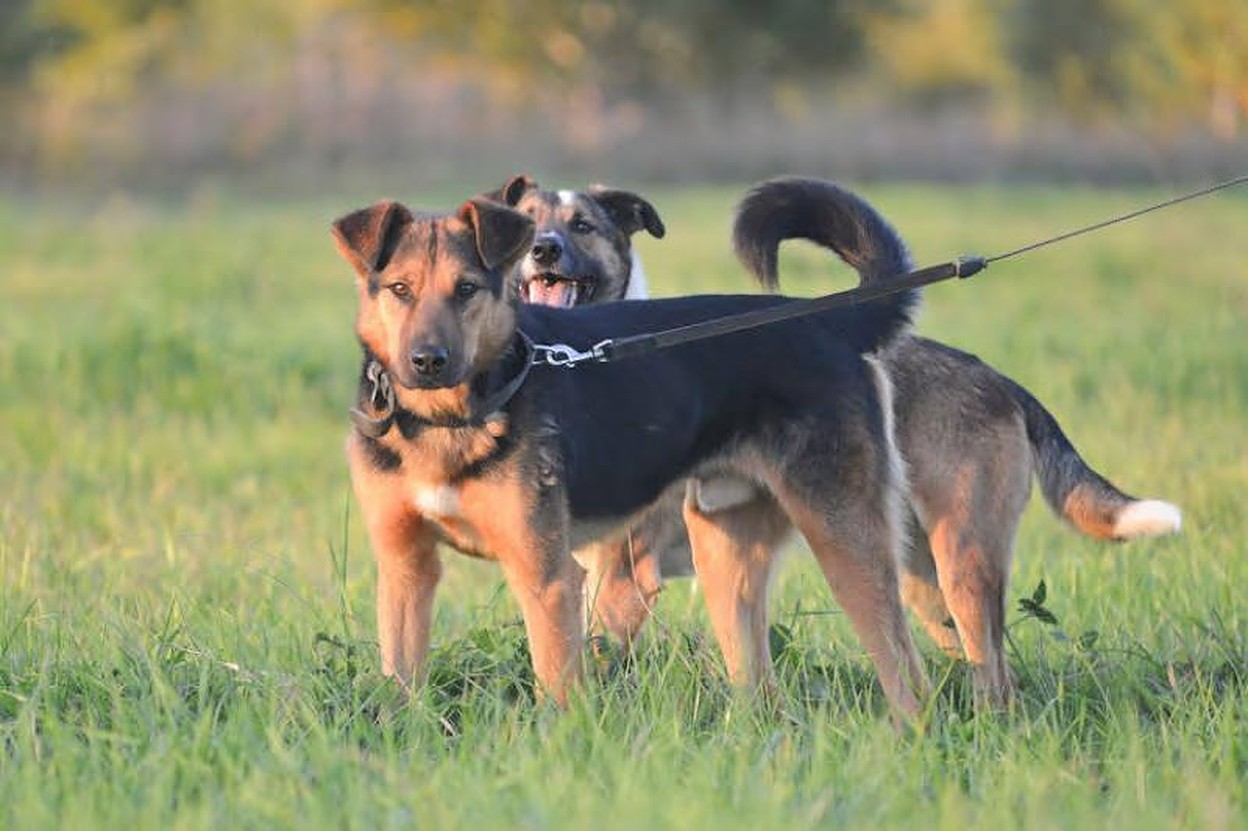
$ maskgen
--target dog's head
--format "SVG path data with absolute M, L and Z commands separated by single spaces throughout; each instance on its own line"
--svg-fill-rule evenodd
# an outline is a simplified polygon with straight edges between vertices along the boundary
M 486 196 L 516 209 L 533 220 L 536 229 L 533 244 L 513 274 L 521 298 L 528 302 L 563 307 L 624 298 L 633 265 L 631 237 L 642 228 L 659 239 L 665 235 L 665 227 L 655 208 L 646 199 L 627 191 L 593 185 L 586 191 L 546 191 L 530 178 L 521 174 Z
M 356 271 L 359 300 L 356 332 L 363 346 L 381 362 L 395 382 L 408 389 L 438 389 L 458 386 L 489 368 L 510 342 L 515 330 L 515 295 L 507 280 L 521 258 L 528 253 L 534 236 L 531 219 L 497 202 L 476 197 L 450 215 L 416 215 L 397 202 L 381 202 L 339 218 L 332 228 L 340 252 Z

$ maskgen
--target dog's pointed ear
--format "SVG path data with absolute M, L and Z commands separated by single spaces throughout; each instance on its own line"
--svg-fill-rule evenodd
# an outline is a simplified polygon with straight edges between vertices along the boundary
M 522 173 L 514 176 L 509 179 L 499 188 L 493 191 L 489 191 L 482 195 L 485 198 L 513 207 L 519 204 L 524 195 L 530 191 L 538 189 L 538 185 L 536 181 L 526 174 Z
M 369 207 L 355 211 L 340 218 L 333 223 L 332 229 L 340 254 L 350 263 L 360 276 L 366 278 L 371 274 L 383 269 L 392 255 L 402 229 L 412 222 L 413 216 L 405 206 L 393 201 L 381 201 Z
M 479 255 L 486 268 L 491 270 L 500 269 L 513 263 L 529 250 L 534 236 L 534 223 L 529 217 L 495 201 L 478 197 L 466 201 L 458 212 L 458 217 L 472 226 Z
M 588 195 L 603 208 L 615 224 L 627 234 L 632 235 L 643 228 L 656 238 L 663 238 L 665 234 L 665 227 L 657 211 L 652 204 L 637 194 L 627 191 L 610 188 L 598 184 L 590 185 Z

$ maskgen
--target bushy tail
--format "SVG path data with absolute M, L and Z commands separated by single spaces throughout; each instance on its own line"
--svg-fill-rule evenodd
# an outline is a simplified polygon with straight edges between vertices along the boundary
M 806 239 L 831 250 L 859 273 L 862 285 L 881 282 L 908 272 L 914 267 L 902 239 L 892 226 L 862 198 L 830 182 L 809 178 L 787 177 L 765 181 L 750 190 L 737 207 L 733 228 L 733 248 L 740 261 L 765 288 L 773 291 L 778 288 L 777 256 L 780 243 L 788 239 Z M 920 297 L 918 290 L 908 290 L 859 305 L 858 312 L 877 341 L 867 348 L 877 348 L 908 325 Z
M 1141 500 L 1124 493 L 1089 466 L 1069 440 L 1052 414 L 1023 387 L 1002 376 L 1024 413 L 1026 429 L 1042 493 L 1052 510 L 1083 533 L 1098 539 L 1122 540 L 1177 532 L 1181 526 L 1181 512 L 1175 505 L 1161 500 Z

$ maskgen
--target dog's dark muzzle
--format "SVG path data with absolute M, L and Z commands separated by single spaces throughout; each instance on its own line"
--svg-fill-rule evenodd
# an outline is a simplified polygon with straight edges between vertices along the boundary
M 556 266 L 562 257 L 565 249 L 563 242 L 559 235 L 553 232 L 545 232 L 537 235 L 531 249 L 531 255 L 535 263 L 540 267 L 549 269 Z
M 436 378 L 444 372 L 449 362 L 449 351 L 443 346 L 432 344 L 423 344 L 413 348 L 410 354 L 410 360 L 417 377 L 426 378 Z
M 399 382 L 406 387 L 420 389 L 432 389 L 455 386 L 461 380 L 458 376 L 448 348 L 437 343 L 421 343 L 412 347 L 408 354 L 408 364 L 397 373 Z
M 563 308 L 586 304 L 591 301 L 596 287 L 595 277 L 583 273 L 584 266 L 574 247 L 569 245 L 558 231 L 548 230 L 538 233 L 528 255 L 525 271 L 527 275 L 521 286 L 522 298 L 525 302 Z

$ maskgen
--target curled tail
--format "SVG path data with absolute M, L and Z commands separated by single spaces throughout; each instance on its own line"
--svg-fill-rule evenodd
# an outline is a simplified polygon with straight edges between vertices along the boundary
M 780 243 L 788 239 L 806 239 L 831 250 L 858 272 L 863 285 L 880 282 L 909 272 L 914 267 L 901 236 L 870 204 L 850 191 L 823 180 L 784 176 L 763 182 L 750 190 L 738 205 L 733 224 L 733 248 L 740 261 L 765 288 L 773 291 L 778 288 L 777 256 Z M 909 290 L 859 305 L 859 315 L 876 338 L 867 348 L 876 348 L 908 326 L 920 296 L 918 290 Z
M 1001 375 L 1023 412 L 1028 439 L 1032 449 L 1036 472 L 1044 498 L 1053 511 L 1083 533 L 1097 539 L 1122 540 L 1178 532 L 1181 526 L 1181 512 L 1177 506 L 1161 500 L 1135 498 L 1123 492 L 1087 464 L 1066 436 L 1052 414 L 1024 388 Z

